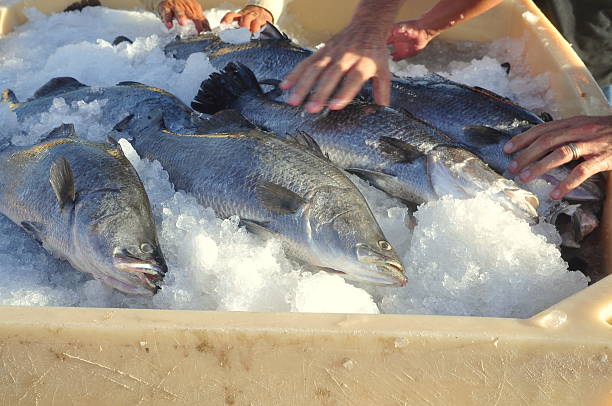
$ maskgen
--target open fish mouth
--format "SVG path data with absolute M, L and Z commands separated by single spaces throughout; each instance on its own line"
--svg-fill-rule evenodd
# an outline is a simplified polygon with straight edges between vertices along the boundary
M 113 264 L 116 269 L 127 274 L 128 277 L 133 284 L 134 276 L 145 289 L 149 290 L 154 294 L 161 288 L 159 285 L 163 279 L 167 271 L 167 267 L 165 263 L 159 263 L 154 260 L 148 260 L 135 257 L 124 251 L 122 251 L 113 255 Z M 112 278 L 119 279 L 126 284 L 125 278 Z

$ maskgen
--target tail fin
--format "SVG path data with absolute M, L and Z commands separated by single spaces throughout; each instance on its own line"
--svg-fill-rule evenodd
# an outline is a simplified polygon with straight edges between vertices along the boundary
M 4 102 L 8 103 L 10 109 L 12 110 L 14 109 L 21 104 L 12 90 L 7 88 L 2 91 L 1 101 Z
M 243 94 L 250 92 L 255 92 L 258 94 L 264 94 L 253 72 L 246 66 L 237 62 L 231 62 L 219 73 L 214 73 L 200 85 L 200 89 L 190 106 L 196 111 L 207 114 L 213 114 L 221 110 L 231 108 L 232 104 Z
M 279 40 L 291 42 L 290 38 L 284 33 L 277 28 L 273 23 L 267 22 L 264 29 L 260 33 L 259 40 Z

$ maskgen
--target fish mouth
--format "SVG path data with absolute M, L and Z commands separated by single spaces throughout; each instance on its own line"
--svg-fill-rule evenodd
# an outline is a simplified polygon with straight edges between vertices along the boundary
M 367 270 L 361 269 L 356 272 L 345 273 L 348 278 L 377 285 L 394 286 L 405 286 L 408 280 L 404 274 L 404 266 L 397 260 L 386 257 L 372 250 L 364 244 L 357 244 L 357 257 L 359 262 L 363 264 L 368 265 Z
M 115 276 L 109 276 L 111 279 L 120 281 L 123 284 L 132 285 L 138 285 L 138 287 L 143 288 L 152 294 L 156 293 L 161 289 L 160 284 L 164 277 L 167 271 L 167 266 L 164 261 L 158 261 L 154 259 L 145 259 L 139 258 L 130 254 L 122 250 L 113 255 L 113 267 L 122 273 Z M 127 293 L 135 293 L 133 290 Z
M 405 286 L 407 283 L 407 279 L 404 273 L 404 269 L 400 262 L 393 261 L 386 261 L 383 265 L 379 265 L 378 269 L 381 273 L 391 275 L 393 278 L 391 285 Z

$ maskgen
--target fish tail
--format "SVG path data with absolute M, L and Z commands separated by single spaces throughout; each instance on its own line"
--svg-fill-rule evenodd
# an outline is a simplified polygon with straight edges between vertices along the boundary
M 221 110 L 231 108 L 233 103 L 243 94 L 250 92 L 254 92 L 260 94 L 264 94 L 255 76 L 251 70 L 243 64 L 231 62 L 219 73 L 212 73 L 209 78 L 203 81 L 197 94 L 191 104 L 192 108 L 199 112 L 207 114 L 213 114 Z
M 1 98 L 2 102 L 6 102 L 9 106 L 11 110 L 12 110 L 17 107 L 20 103 L 12 90 L 7 88 L 2 91 L 2 96 Z

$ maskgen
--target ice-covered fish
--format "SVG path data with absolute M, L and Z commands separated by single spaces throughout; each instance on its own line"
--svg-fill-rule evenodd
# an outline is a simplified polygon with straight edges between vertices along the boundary
M 478 158 L 442 133 L 430 126 L 393 109 L 360 102 L 354 103 L 339 111 L 330 111 L 315 115 L 306 114 L 300 107 L 293 107 L 273 99 L 275 91 L 264 95 L 254 75 L 246 66 L 239 64 L 229 64 L 221 74 L 213 73 L 210 78 L 202 83 L 201 89 L 192 104 L 193 109 L 210 114 L 225 108 L 234 108 L 255 124 L 280 136 L 290 135 L 302 131 L 310 135 L 333 162 L 351 172 L 357 174 L 391 195 L 416 204 L 436 199 L 444 194 L 460 198 L 472 197 L 481 192 L 486 192 L 501 204 L 521 217 L 529 219 L 535 217 L 538 200 L 534 195 L 518 187 L 514 182 L 499 175 Z
M 102 106 L 102 112 L 105 122 L 115 124 L 131 113 L 138 117 L 144 117 L 148 115 L 154 110 L 159 109 L 163 111 L 169 128 L 175 130 L 196 127 L 200 121 L 199 115 L 187 106 L 172 94 L 162 89 L 149 86 L 136 82 L 121 82 L 114 86 L 104 87 L 90 87 L 70 77 L 60 77 L 52 79 L 36 91 L 33 97 L 21 103 L 10 89 L 4 89 L 3 94 L 3 101 L 8 102 L 11 109 L 16 113 L 18 120 L 22 122 L 32 116 L 49 111 L 55 98 L 62 98 L 69 105 L 76 102 L 90 103 L 94 101 L 106 101 Z
M 50 133 L 48 140 L 32 147 L 7 147 L 0 152 L 0 211 L 30 234 L 55 256 L 67 260 L 77 270 L 91 274 L 95 278 L 116 289 L 128 294 L 151 295 L 156 293 L 167 269 L 158 241 L 148 198 L 136 172 L 118 147 L 76 139 L 72 125 L 63 125 Z
M 404 285 L 406 281 L 401 263 L 392 246 L 388 243 L 362 195 L 344 172 L 322 157 L 300 145 L 260 131 L 233 110 L 217 114 L 201 127 L 201 131 L 192 135 L 174 133 L 164 128 L 160 112 L 149 120 L 125 120 L 115 128 L 130 140 L 134 148 L 141 156 L 158 160 L 168 173 L 176 188 L 192 194 L 203 206 L 212 208 L 222 218 L 238 215 L 249 231 L 266 236 L 277 236 L 282 242 L 287 254 L 297 259 L 329 271 L 340 272 L 345 278 L 381 285 Z

